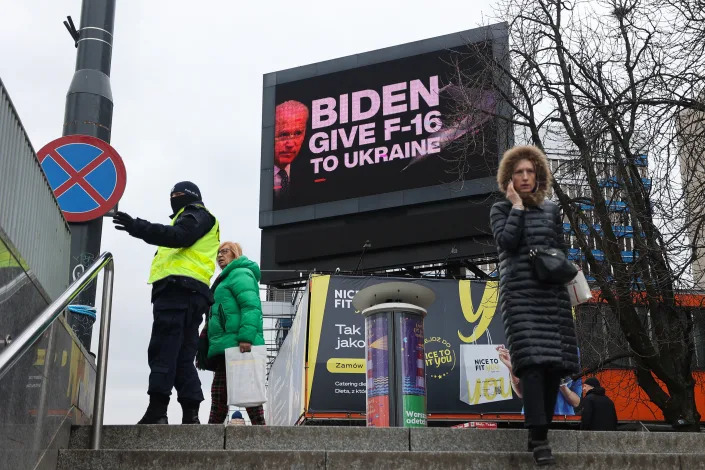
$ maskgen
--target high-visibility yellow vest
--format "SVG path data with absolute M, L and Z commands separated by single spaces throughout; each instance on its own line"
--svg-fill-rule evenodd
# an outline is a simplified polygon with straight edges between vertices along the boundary
M 179 248 L 159 247 L 152 263 L 148 283 L 152 284 L 157 281 L 173 275 L 190 277 L 208 285 L 215 271 L 215 261 L 220 242 L 219 223 L 216 219 L 214 224 L 210 231 L 189 247 Z M 182 208 L 172 219 L 171 225 L 173 225 L 185 208 Z

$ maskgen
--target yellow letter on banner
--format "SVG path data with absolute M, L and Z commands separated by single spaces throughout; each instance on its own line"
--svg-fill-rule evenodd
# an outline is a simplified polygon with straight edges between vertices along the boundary
M 505 384 L 504 378 L 500 378 L 499 381 L 500 384 L 502 397 L 506 399 L 511 399 L 512 397 L 512 389 L 510 384 L 508 383 Z
M 469 379 L 467 382 L 468 394 L 468 402 L 473 405 L 479 403 L 481 396 L 481 389 L 482 383 L 481 379 L 477 379 L 475 383 L 474 392 L 471 387 Z
M 484 292 L 479 306 L 476 312 L 473 306 L 471 288 L 471 281 L 465 280 L 459 281 L 459 293 L 460 303 L 464 317 L 469 324 L 474 324 L 479 320 L 474 332 L 470 337 L 464 336 L 459 329 L 457 334 L 461 340 L 466 343 L 473 343 L 487 330 L 496 310 L 498 302 L 498 282 L 494 281 L 490 281 L 486 283 Z

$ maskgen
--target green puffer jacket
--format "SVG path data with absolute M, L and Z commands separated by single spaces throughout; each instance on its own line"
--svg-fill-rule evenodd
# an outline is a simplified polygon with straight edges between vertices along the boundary
M 211 288 L 214 295 L 215 302 L 210 310 L 208 324 L 208 358 L 224 354 L 225 349 L 238 346 L 239 342 L 246 342 L 255 345 L 264 345 L 263 330 L 263 321 L 258 281 L 262 278 L 258 264 L 242 255 L 227 265 L 220 274 Z

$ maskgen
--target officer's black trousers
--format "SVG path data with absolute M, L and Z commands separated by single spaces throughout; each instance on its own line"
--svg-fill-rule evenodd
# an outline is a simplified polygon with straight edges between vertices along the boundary
M 153 301 L 153 319 L 152 332 L 148 352 L 148 359 L 150 370 L 148 394 L 156 393 L 169 396 L 172 388 L 176 388 L 179 403 L 196 404 L 204 400 L 200 381 L 194 364 L 198 343 L 198 330 L 203 314 L 208 308 L 207 299 L 196 292 L 179 289 L 170 289 L 162 292 Z

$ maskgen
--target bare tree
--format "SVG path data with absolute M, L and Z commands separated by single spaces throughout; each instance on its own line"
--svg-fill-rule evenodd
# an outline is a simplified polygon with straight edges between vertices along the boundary
M 490 56 L 475 51 L 488 73 L 472 74 L 457 66 L 457 86 L 464 90 L 492 90 L 509 112 L 493 111 L 493 119 L 513 124 L 515 143 L 535 144 L 546 152 L 565 155 L 553 190 L 572 229 L 570 243 L 584 255 L 583 265 L 595 279 L 624 345 L 615 355 L 633 358 L 638 385 L 662 412 L 667 422 L 684 429 L 698 430 L 700 417 L 694 400 L 692 310 L 681 306 L 679 291 L 693 286 L 693 265 L 703 253 L 702 227 L 705 221 L 705 194 L 691 168 L 702 164 L 705 145 L 705 106 L 702 99 L 705 83 L 705 23 L 702 0 L 500 0 L 496 12 L 509 26 L 509 46 L 505 54 Z M 473 93 L 457 93 L 456 123 L 463 115 L 490 112 L 472 99 Z M 467 133 L 457 142 L 471 150 L 458 153 L 469 159 L 478 144 L 478 134 Z M 602 355 L 597 363 L 606 364 L 610 359 Z M 678 171 L 684 161 L 683 179 Z M 468 167 L 460 161 L 457 168 Z

